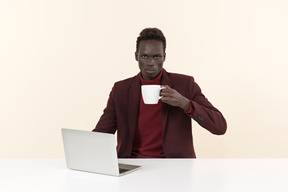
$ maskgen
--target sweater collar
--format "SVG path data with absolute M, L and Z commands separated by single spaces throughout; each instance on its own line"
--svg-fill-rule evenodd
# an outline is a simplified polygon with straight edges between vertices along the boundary
M 146 80 L 142 78 L 141 72 L 139 72 L 139 75 L 141 82 L 142 85 L 159 85 L 161 84 L 161 80 L 163 72 L 163 68 L 161 71 L 155 79 L 150 80 Z

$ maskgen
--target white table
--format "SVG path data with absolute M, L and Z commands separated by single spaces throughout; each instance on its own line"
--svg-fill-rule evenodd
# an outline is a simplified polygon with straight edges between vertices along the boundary
M 56 192 L 60 191 L 79 192 L 112 192 L 116 191 L 123 192 L 152 192 L 156 191 L 171 192 L 207 192 L 211 191 L 216 192 L 233 192 L 237 191 L 242 192 L 260 192 L 267 191 L 288 192 L 288 159 L 120 159 L 119 162 L 141 165 L 142 169 L 120 177 L 116 177 L 78 171 L 67 170 L 64 159 L 0 159 L 0 192 L 22 191 L 39 192 L 43 191 Z

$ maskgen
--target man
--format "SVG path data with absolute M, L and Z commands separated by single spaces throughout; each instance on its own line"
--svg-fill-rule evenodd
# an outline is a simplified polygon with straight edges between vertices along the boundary
M 114 134 L 117 130 L 117 147 L 118 157 L 123 158 L 127 157 L 152 158 L 196 158 L 193 143 L 191 118 L 207 130 L 214 134 L 220 135 L 225 133 L 227 128 L 226 121 L 221 112 L 214 107 L 205 97 L 202 93 L 200 88 L 194 81 L 193 77 L 184 75 L 166 72 L 162 67 L 165 60 L 166 39 L 161 30 L 154 28 L 147 28 L 142 31 L 137 39 L 136 47 L 135 58 L 139 65 L 140 73 L 135 76 L 115 83 L 109 96 L 108 102 L 103 114 L 98 123 L 93 131 L 105 132 Z M 148 84 L 162 85 L 163 88 L 160 94 L 162 97 L 157 104 L 144 104 L 141 94 L 141 85 L 150 85 Z

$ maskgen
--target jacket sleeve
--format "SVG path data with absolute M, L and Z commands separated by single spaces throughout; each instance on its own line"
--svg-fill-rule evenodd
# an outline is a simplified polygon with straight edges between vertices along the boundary
M 194 82 L 194 78 L 191 78 L 190 84 L 189 95 L 191 96 L 190 101 L 192 105 L 193 109 L 192 113 L 188 115 L 195 120 L 198 124 L 206 129 L 212 133 L 218 135 L 224 135 L 227 129 L 227 124 L 225 119 L 221 112 L 212 105 L 208 100 L 202 93 L 200 88 L 196 82 Z
M 114 101 L 115 95 L 115 85 L 114 85 L 109 95 L 109 97 L 106 108 L 104 109 L 103 113 L 98 122 L 96 126 L 92 131 L 108 133 L 112 133 L 113 134 L 115 133 L 117 128 L 116 119 L 116 113 Z

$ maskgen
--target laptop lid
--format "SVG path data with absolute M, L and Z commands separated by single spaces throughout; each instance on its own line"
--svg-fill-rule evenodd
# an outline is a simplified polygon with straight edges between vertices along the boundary
M 62 128 L 62 134 L 65 154 L 66 160 L 66 164 L 69 169 L 91 172 L 116 176 L 120 176 L 117 154 L 116 147 L 116 143 L 115 136 L 112 134 L 97 132 L 77 130 L 67 129 Z M 140 166 L 135 166 L 131 165 L 126 168 L 123 173 L 128 172 L 132 170 L 140 168 Z

